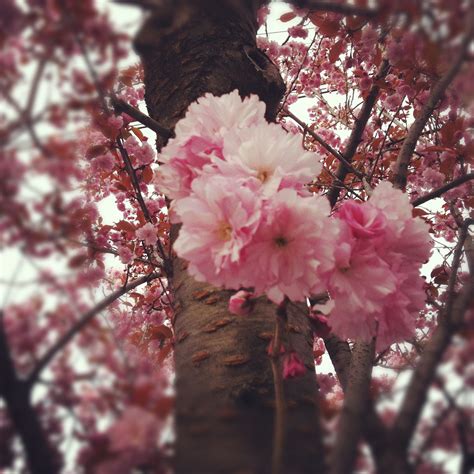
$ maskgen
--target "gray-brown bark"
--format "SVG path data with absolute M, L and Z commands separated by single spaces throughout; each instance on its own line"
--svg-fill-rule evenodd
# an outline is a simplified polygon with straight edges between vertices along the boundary
M 270 473 L 271 466 L 274 413 L 274 393 L 270 359 L 266 351 L 274 327 L 276 306 L 261 298 L 248 318 L 235 317 L 227 312 L 229 292 L 218 290 L 189 278 L 184 261 L 174 259 L 172 282 L 175 290 L 176 310 L 174 325 L 176 336 L 175 356 L 176 370 L 176 455 L 175 468 L 177 473 Z M 185 112 L 189 104 L 208 91 L 218 95 L 238 89 L 242 97 L 255 92 L 267 105 L 267 119 L 272 120 L 285 87 L 276 68 L 255 46 L 256 31 L 255 12 L 259 2 L 212 1 L 176 1 L 174 9 L 155 13 L 148 21 L 137 38 L 136 44 L 144 65 L 147 104 L 151 117 L 166 128 L 172 129 Z M 322 472 L 322 445 L 317 413 L 317 391 L 313 368 L 311 332 L 304 314 L 289 310 L 289 338 L 310 369 L 305 376 L 285 383 L 285 396 L 287 403 L 286 443 L 282 471 L 286 473 Z M 159 138 L 158 148 L 165 143 Z

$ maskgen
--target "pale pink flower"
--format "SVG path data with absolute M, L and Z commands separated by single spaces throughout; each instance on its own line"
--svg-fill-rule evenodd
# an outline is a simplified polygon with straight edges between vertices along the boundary
M 111 451 L 119 453 L 126 450 L 132 450 L 136 452 L 142 454 L 152 451 L 156 448 L 158 439 L 159 420 L 151 413 L 137 406 L 130 406 L 124 412 L 121 417 L 110 429 L 108 433 Z
M 120 259 L 123 264 L 130 264 L 133 259 L 133 253 L 128 247 L 124 246 L 120 246 L 118 250 L 118 254 Z
M 110 172 L 114 169 L 115 165 L 115 161 L 111 153 L 107 153 L 94 158 L 91 162 L 91 170 L 96 173 L 99 172 Z
M 304 39 L 307 38 L 308 34 L 308 30 L 301 25 L 297 25 L 292 27 L 288 28 L 288 33 L 291 37 Z
M 382 182 L 377 186 L 369 200 L 370 204 L 380 210 L 383 214 L 387 223 L 387 229 L 384 239 L 378 242 L 378 246 L 384 250 L 392 250 L 414 260 L 414 262 L 423 263 L 428 259 L 432 246 L 432 242 L 429 236 L 429 226 L 420 217 L 414 218 L 412 215 L 412 206 L 409 201 L 408 196 L 401 191 L 396 189 L 388 182 Z
M 400 106 L 403 100 L 403 98 L 399 93 L 395 93 L 385 98 L 384 103 L 385 107 L 389 110 L 394 111 Z
M 252 239 L 260 220 L 261 212 L 261 200 L 244 182 L 229 178 L 204 175 L 193 182 L 191 195 L 175 202 L 174 210 L 182 224 L 178 238 L 175 243 L 174 248 L 178 256 L 189 261 L 188 272 L 198 280 L 230 288 L 242 287 L 240 271 L 242 264 L 242 250 Z
M 263 219 L 252 241 L 244 252 L 246 260 L 252 263 L 245 267 L 245 286 L 253 286 L 257 294 L 266 293 L 271 300 L 279 304 L 285 296 L 294 301 L 300 301 L 313 294 L 324 290 L 327 274 L 334 265 L 334 244 L 338 231 L 337 222 L 328 218 L 329 204 L 325 198 L 313 196 L 309 197 L 300 197 L 295 190 L 283 189 L 274 195 L 265 205 Z
M 215 163 L 217 167 L 223 174 L 248 178 L 252 177 L 256 179 L 265 196 L 270 196 L 282 188 L 292 188 L 298 190 L 318 176 L 322 168 L 318 154 L 305 151 L 301 143 L 301 137 L 284 132 L 280 125 L 266 123 L 233 133 L 229 133 L 225 138 L 223 152 L 226 160 Z
M 228 307 L 230 312 L 235 315 L 244 316 L 248 315 L 251 311 L 253 307 L 253 293 L 243 290 L 241 290 L 236 293 L 230 297 Z
M 257 96 L 253 95 L 242 99 L 236 89 L 232 92 L 218 97 L 208 93 L 190 105 L 184 118 L 177 123 L 175 130 L 176 137 L 180 139 L 196 136 L 214 140 L 217 144 L 220 137 L 230 130 L 234 130 L 240 128 L 247 128 L 265 122 L 265 104 L 259 100 Z
M 154 157 L 154 152 L 151 146 L 146 142 L 139 142 L 134 136 L 130 136 L 124 143 L 126 149 L 130 156 L 135 158 L 139 166 L 144 166 L 149 164 L 153 161 Z
M 120 130 L 123 126 L 123 118 L 120 116 L 113 115 L 108 118 L 108 125 L 109 125 L 117 130 Z
M 157 242 L 158 238 L 156 229 L 152 223 L 148 223 L 136 230 L 135 234 L 137 238 L 144 241 L 146 245 L 153 245 Z
M 166 194 L 170 199 L 179 199 L 188 196 L 191 191 L 191 186 L 194 179 L 202 174 L 204 166 L 222 159 L 222 154 L 221 147 L 211 141 L 195 136 L 194 136 L 181 143 L 178 141 L 171 141 L 160 156 L 160 160 L 164 161 L 155 174 L 155 184 L 158 192 Z
M 393 235 L 393 238 L 399 238 L 400 236 L 406 221 L 412 219 L 412 207 L 406 195 L 401 191 L 396 189 L 388 182 L 380 182 L 373 192 L 369 200 L 370 204 L 383 212 L 389 228 L 389 233 Z
M 296 352 L 293 351 L 283 356 L 283 375 L 284 379 L 286 379 L 301 376 L 305 374 L 307 370 L 303 362 L 300 357 Z

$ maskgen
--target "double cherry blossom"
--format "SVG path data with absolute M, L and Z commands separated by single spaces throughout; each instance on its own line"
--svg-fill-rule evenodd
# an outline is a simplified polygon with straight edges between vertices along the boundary
M 298 137 L 265 120 L 265 106 L 255 95 L 244 99 L 236 91 L 219 97 L 208 94 L 191 105 L 186 115 L 176 126 L 176 135 L 162 151 L 155 182 L 158 191 L 173 199 L 171 208 L 172 220 L 182 225 L 174 247 L 178 256 L 189 261 L 188 272 L 198 280 L 231 289 L 251 289 L 257 295 L 266 294 L 270 300 L 280 304 L 286 297 L 292 301 L 304 301 L 313 295 L 327 291 L 334 303 L 328 322 L 333 331 L 341 337 L 368 341 L 377 335 L 377 348 L 381 350 L 394 342 L 409 338 L 414 332 L 416 315 L 424 305 L 423 281 L 419 272 L 421 264 L 428 259 L 431 245 L 427 225 L 419 218 L 412 218 L 411 207 L 406 195 L 386 182 L 380 183 L 367 202 L 345 201 L 333 217 L 327 198 L 310 193 L 306 187 L 321 171 L 320 156 L 305 151 Z M 240 298 L 230 301 L 235 314 L 247 314 L 238 307 Z

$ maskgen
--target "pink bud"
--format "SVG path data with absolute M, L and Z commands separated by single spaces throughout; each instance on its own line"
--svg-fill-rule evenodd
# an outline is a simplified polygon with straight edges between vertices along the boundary
M 232 296 L 229 300 L 229 304 L 228 308 L 231 313 L 237 315 L 241 316 L 245 316 L 249 314 L 253 308 L 254 305 L 253 294 L 244 290 L 240 290 Z
M 269 344 L 267 348 L 267 353 L 269 356 L 273 356 L 273 339 L 272 339 Z M 280 354 L 284 354 L 286 350 L 284 345 L 281 342 L 279 352 Z
M 284 379 L 300 376 L 305 374 L 306 368 L 301 359 L 297 353 L 293 351 L 284 356 L 283 361 L 283 375 Z
M 330 327 L 328 323 L 328 318 L 320 312 L 316 311 L 311 311 L 309 316 L 313 322 L 312 326 L 313 330 L 318 337 L 323 338 L 327 337 L 331 331 Z

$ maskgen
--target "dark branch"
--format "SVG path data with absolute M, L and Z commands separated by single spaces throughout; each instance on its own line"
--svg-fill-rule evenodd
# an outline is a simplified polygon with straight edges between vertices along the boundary
M 344 151 L 343 156 L 348 163 L 351 163 L 356 152 L 359 144 L 362 138 L 363 133 L 379 94 L 380 89 L 378 82 L 387 75 L 390 67 L 388 61 L 384 60 L 381 65 L 379 71 L 374 79 L 374 83 L 363 105 L 350 136 L 348 142 Z M 334 207 L 342 189 L 334 183 L 327 195 L 331 207 Z M 336 178 L 340 183 L 344 183 L 345 178 L 350 171 L 347 166 L 341 163 L 336 173 Z
M 412 206 L 416 207 L 442 195 L 448 191 L 461 185 L 470 180 L 474 180 L 474 173 L 469 173 L 464 175 L 441 187 L 431 192 L 412 201 Z
M 366 415 L 369 402 L 369 391 L 374 355 L 375 340 L 370 343 L 357 343 L 354 348 L 352 355 L 346 387 L 344 403 L 338 427 L 336 442 L 331 455 L 331 472 L 335 474 L 352 473 L 357 454 L 358 443 L 363 431 L 364 419 Z
M 449 296 L 447 304 L 440 317 L 440 321 L 431 339 L 424 350 L 416 367 L 406 393 L 399 413 L 391 431 L 391 436 L 395 445 L 403 451 L 407 449 L 419 419 L 429 389 L 439 363 L 453 336 L 461 326 L 465 312 L 474 299 L 474 274 L 471 273 L 462 290 L 458 295 L 454 298 L 454 288 L 457 272 L 460 265 L 462 252 L 466 239 L 471 243 L 468 232 L 468 226 L 473 222 L 470 220 L 465 223 L 461 229 L 458 243 L 454 254 L 450 281 L 448 285 L 448 292 Z
M 143 284 L 151 281 L 160 275 L 153 273 L 140 278 L 120 289 L 112 293 L 93 308 L 80 317 L 78 321 L 50 348 L 38 362 L 36 366 L 29 376 L 26 382 L 28 386 L 34 384 L 41 372 L 45 369 L 58 353 L 98 314 L 119 298 L 126 294 L 137 287 Z
M 0 312 L 0 395 L 4 398 L 10 418 L 22 442 L 26 454 L 28 466 L 32 474 L 58 473 L 59 469 L 54 459 L 53 452 L 42 426 L 36 410 L 32 407 L 30 386 L 18 378 L 10 352 L 7 339 L 2 322 L 4 313 Z
M 306 8 L 312 11 L 317 11 L 337 13 L 349 16 L 359 16 L 369 18 L 374 18 L 379 13 L 378 10 L 360 7 L 353 5 L 332 2 L 312 0 L 299 0 L 292 2 L 301 8 Z
M 293 120 L 302 128 L 304 133 L 307 133 L 313 138 L 331 154 L 353 173 L 360 178 L 364 177 L 363 173 L 353 167 L 344 157 L 340 152 L 335 149 L 319 136 L 319 135 L 309 128 L 307 124 L 306 124 L 287 109 L 284 109 L 282 112 Z
M 160 125 L 157 121 L 153 119 L 136 108 L 130 105 L 124 101 L 116 97 L 112 97 L 111 100 L 113 106 L 116 112 L 120 113 L 124 112 L 153 131 L 158 135 L 162 137 L 166 140 L 172 136 L 172 131 Z

